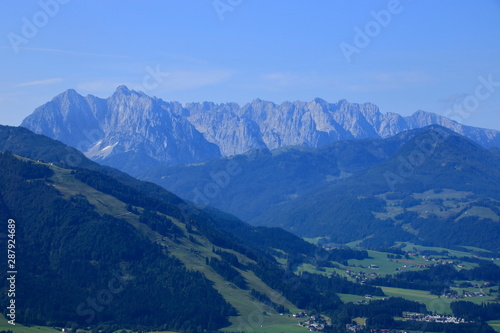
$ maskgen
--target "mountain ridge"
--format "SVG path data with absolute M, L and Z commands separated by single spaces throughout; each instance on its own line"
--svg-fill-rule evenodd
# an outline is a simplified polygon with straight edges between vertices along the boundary
M 496 149 L 486 149 L 469 139 L 438 125 L 432 125 L 427 127 L 403 132 L 386 139 L 370 139 L 339 141 L 320 148 L 289 147 L 272 150 L 261 149 L 244 154 L 187 166 L 158 167 L 144 172 L 139 178 L 156 183 L 201 205 L 208 204 L 233 214 L 255 225 L 278 226 L 302 236 L 311 238 L 328 236 L 334 242 L 342 244 L 362 239 L 376 233 L 371 243 L 380 238 L 380 243 L 371 246 L 390 246 L 395 239 L 399 241 L 412 239 L 416 242 L 439 242 L 429 233 L 422 239 L 417 239 L 400 225 L 413 223 L 415 231 L 421 225 L 428 229 L 434 220 L 441 225 L 467 221 L 481 231 L 479 222 L 491 229 L 491 234 L 498 233 L 493 227 L 500 219 L 500 212 L 495 207 L 500 199 L 498 166 L 500 159 Z M 237 164 L 242 170 L 236 177 L 232 177 L 215 195 L 210 192 L 218 174 L 230 163 Z M 491 249 L 497 249 L 500 245 L 488 239 Z M 472 244 L 467 235 L 461 235 L 468 245 Z M 384 245 L 390 234 L 393 240 Z
M 260 225 L 279 226 L 303 236 L 330 235 L 332 240 L 340 243 L 360 240 L 359 236 L 364 233 L 362 246 L 389 246 L 398 241 L 413 240 L 436 246 L 474 246 L 480 244 L 497 251 L 500 247 L 498 240 L 500 213 L 497 207 L 500 199 L 499 167 L 500 163 L 498 156 L 468 139 L 440 126 L 434 125 L 412 137 L 385 161 L 372 165 L 341 182 L 325 185 L 288 202 L 275 206 L 253 222 Z
M 3 171 L 0 175 L 0 216 L 15 220 L 23 245 L 17 254 L 23 274 L 19 282 L 19 300 L 23 305 L 18 314 L 18 322 L 71 328 L 78 327 L 106 327 L 107 331 L 116 331 L 118 324 L 130 327 L 147 327 L 155 330 L 210 331 L 232 324 L 239 329 L 241 320 L 251 315 L 256 307 L 278 318 L 280 312 L 306 308 L 316 311 L 320 309 L 333 311 L 343 304 L 334 291 L 350 289 L 357 294 L 384 294 L 379 288 L 358 285 L 339 278 L 308 274 L 314 285 L 290 283 L 300 278 L 290 268 L 277 261 L 292 258 L 297 263 L 313 260 L 328 261 L 329 254 L 322 249 L 278 228 L 253 227 L 227 214 L 208 208 L 201 210 L 157 187 L 136 180 L 136 184 L 120 172 L 88 160 L 77 150 L 23 128 L 0 126 L 0 163 Z M 102 294 L 104 286 L 117 275 L 124 289 L 109 289 L 114 300 L 97 297 L 100 308 L 93 308 L 89 297 Z M 72 166 L 65 162 L 68 155 L 74 155 Z M 145 294 L 147 302 L 136 302 Z M 38 159 L 15 156 L 13 152 Z M 47 290 L 51 292 L 51 297 L 46 300 Z M 287 324 L 293 321 L 282 317 Z M 124 179 L 129 185 L 113 177 Z
M 91 159 L 136 175 L 145 169 L 162 165 L 190 164 L 221 157 L 239 154 L 258 148 L 272 149 L 294 145 L 302 145 L 315 148 L 341 140 L 375 138 L 386 138 L 406 130 L 437 124 L 453 130 L 486 147 L 500 147 L 500 131 L 465 126 L 447 118 L 420 110 L 406 117 L 393 113 L 384 114 L 372 103 L 350 103 L 344 99 L 332 104 L 320 98 L 307 102 L 295 101 L 278 104 L 258 99 L 241 106 L 235 103 L 189 103 L 169 102 L 120 86 L 111 96 L 105 99 L 89 95 L 84 97 L 71 89 L 55 97 L 49 102 L 37 108 L 31 115 L 24 119 L 21 125 L 35 132 L 61 141 L 84 152 Z

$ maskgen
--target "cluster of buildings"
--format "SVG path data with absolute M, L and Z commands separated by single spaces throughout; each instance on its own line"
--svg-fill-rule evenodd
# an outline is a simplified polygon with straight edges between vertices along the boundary
M 463 318 L 459 318 L 451 316 L 441 315 L 428 315 L 420 313 L 405 313 L 404 312 L 403 317 L 407 319 L 412 320 L 424 322 L 448 323 L 461 324 L 466 322 Z
M 324 318 L 320 315 L 313 315 L 309 316 L 305 313 L 303 312 L 299 312 L 301 313 L 294 313 L 292 316 L 296 318 L 309 317 L 306 321 L 298 323 L 300 324 L 298 325 L 308 328 L 310 332 L 322 331 L 328 324 Z
M 423 259 L 429 262 L 433 262 L 437 265 L 450 265 L 454 264 L 454 261 L 441 259 L 438 259 L 426 256 L 422 256 Z
M 347 330 L 351 332 L 356 332 L 365 329 L 365 327 L 364 325 L 352 324 L 347 324 L 346 327 Z
M 455 299 L 461 299 L 469 297 L 478 297 L 491 296 L 491 294 L 483 292 L 482 290 L 478 292 L 472 292 L 467 290 L 463 290 L 462 293 L 463 294 L 453 293 L 448 293 L 443 295 L 444 298 Z
M 405 319 L 410 320 L 424 322 L 447 323 L 459 324 L 468 323 L 463 319 L 451 316 L 432 315 L 428 315 L 420 313 L 414 313 L 406 312 L 402 315 Z M 404 330 L 390 329 L 371 329 L 370 332 L 373 333 L 409 333 Z M 366 326 L 352 323 L 354 324 L 347 324 L 346 329 L 351 332 L 365 331 Z
M 291 314 L 293 315 L 292 316 L 292 317 L 297 318 L 302 318 L 307 316 L 307 313 L 303 311 L 300 312 Z
M 345 275 L 347 277 L 353 279 L 357 282 L 363 284 L 367 280 L 376 278 L 380 276 L 380 274 L 373 272 L 368 273 L 360 271 L 361 272 L 357 272 L 350 270 L 346 270 Z
M 423 269 L 431 266 L 432 265 L 420 264 L 412 264 L 408 265 L 403 265 L 401 271 L 403 271 L 407 268 L 416 268 L 414 267 L 421 269 Z M 398 268 L 395 270 L 399 270 Z

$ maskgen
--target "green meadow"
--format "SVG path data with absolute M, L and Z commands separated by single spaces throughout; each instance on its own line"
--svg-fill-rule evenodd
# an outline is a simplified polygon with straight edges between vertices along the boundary
M 488 323 L 496 332 L 500 332 L 500 320 L 495 320 L 497 321 L 489 321 Z
M 10 330 L 15 333 L 51 333 L 60 332 L 60 330 L 57 330 L 53 328 L 40 326 L 29 326 L 29 327 L 18 324 L 13 325 L 9 324 L 7 319 L 2 315 L 0 315 L 0 331 L 6 331 Z

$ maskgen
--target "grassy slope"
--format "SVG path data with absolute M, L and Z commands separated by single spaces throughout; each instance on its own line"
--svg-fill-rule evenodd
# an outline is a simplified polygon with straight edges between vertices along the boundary
M 497 321 L 489 321 L 488 324 L 495 329 L 496 332 L 500 332 L 500 320 L 495 320 Z
M 424 217 L 434 214 L 442 218 L 448 218 L 456 214 L 461 213 L 455 220 L 457 221 L 468 216 L 473 216 L 481 218 L 490 219 L 494 221 L 500 221 L 500 217 L 490 209 L 485 207 L 475 206 L 478 197 L 471 192 L 459 191 L 445 188 L 442 192 L 436 193 L 432 190 L 421 193 L 416 193 L 412 195 L 414 199 L 422 200 L 421 204 L 416 205 L 408 208 L 408 211 L 413 211 Z M 401 200 L 387 200 L 386 193 L 376 196 L 386 201 L 386 212 L 382 213 L 374 213 L 377 218 L 382 219 L 393 219 L 396 223 L 395 216 L 402 213 Z M 468 207 L 467 211 L 462 211 Z
M 5 330 L 5 331 L 10 330 L 15 333 L 51 333 L 60 332 L 60 330 L 57 330 L 53 328 L 40 326 L 33 326 L 27 327 L 17 323 L 14 325 L 9 324 L 7 319 L 2 315 L 0 315 L 0 331 Z
M 304 264 L 298 267 L 297 271 L 306 271 L 319 274 L 329 274 L 335 272 L 343 276 L 347 269 L 353 272 L 377 273 L 383 276 L 389 274 L 394 274 L 404 270 L 422 270 L 418 268 L 409 266 L 420 264 L 429 264 L 433 262 L 428 262 L 420 256 L 413 256 L 406 260 L 391 260 L 386 257 L 388 253 L 375 251 L 368 251 L 370 258 L 362 260 L 349 260 L 349 266 L 346 266 L 338 264 L 340 268 L 336 269 L 327 267 L 323 271 L 319 271 L 313 266 L 309 264 Z M 397 297 L 401 297 L 409 300 L 418 301 L 426 305 L 428 310 L 437 312 L 443 314 L 451 314 L 450 303 L 457 300 L 441 298 L 426 291 L 385 287 L 381 287 L 387 296 Z M 398 243 L 405 245 L 404 250 L 409 251 L 416 249 L 417 251 L 430 250 L 438 252 L 448 251 L 449 255 L 459 257 L 474 257 L 472 253 L 435 247 L 428 247 L 416 245 L 409 243 Z M 339 294 L 343 302 L 369 301 L 362 296 L 344 294 Z M 470 301 L 480 305 L 483 302 L 494 301 L 495 295 L 488 297 L 472 297 L 461 300 L 466 301 Z M 467 269 L 471 269 L 478 266 L 474 263 L 460 262 Z M 433 255 L 432 257 L 445 260 L 448 256 L 443 256 Z M 369 269 L 368 265 L 378 265 L 379 269 Z M 487 251 L 482 249 L 474 248 L 475 251 Z M 451 288 L 457 290 L 459 293 L 463 290 L 459 288 Z M 380 299 L 383 297 L 373 297 L 372 300 Z M 476 283 L 480 283 L 485 281 L 470 281 Z M 491 288 L 485 288 L 488 292 Z M 459 264 L 456 261 L 455 265 Z
M 425 304 L 428 310 L 442 314 L 452 314 L 450 306 L 451 302 L 458 300 L 438 297 L 437 295 L 433 295 L 426 291 L 415 290 L 395 288 L 385 287 L 381 287 L 385 293 L 389 296 L 397 297 L 401 297 L 406 299 L 420 302 Z M 469 297 L 471 298 L 462 299 L 462 301 L 468 301 L 472 302 L 476 304 L 480 304 L 484 302 L 493 301 L 495 297 Z
M 273 309 L 254 299 L 250 295 L 250 291 L 240 289 L 226 281 L 204 262 L 206 257 L 219 257 L 211 251 L 213 246 L 205 237 L 198 234 L 191 234 L 197 242 L 193 242 L 187 238 L 182 238 L 175 242 L 168 238 L 163 237 L 140 222 L 138 216 L 127 211 L 125 203 L 111 196 L 98 191 L 74 178 L 70 171 L 53 166 L 49 166 L 55 172 L 51 179 L 55 187 L 66 197 L 80 194 L 85 196 L 90 203 L 96 207 L 96 211 L 102 214 L 109 214 L 124 219 L 149 237 L 152 241 L 157 242 L 168 248 L 170 254 L 182 261 L 188 269 L 196 270 L 204 274 L 206 278 L 214 283 L 213 287 L 230 303 L 238 310 L 239 316 L 229 318 L 233 325 L 226 329 L 234 330 L 242 326 L 256 328 L 280 325 L 285 325 L 288 331 L 295 328 L 298 320 L 277 314 Z M 248 282 L 249 287 L 267 295 L 272 300 L 274 291 L 265 284 L 250 271 L 240 271 Z M 291 312 L 298 311 L 296 307 L 284 298 L 282 304 Z M 252 262 L 249 258 L 233 251 L 229 251 L 238 256 L 240 262 Z M 179 221 L 172 218 L 170 219 L 188 235 L 185 225 Z M 264 310 L 268 315 L 262 316 Z M 302 327 L 300 332 L 305 331 Z
M 197 241 L 193 242 L 186 238 L 182 238 L 176 243 L 169 239 L 163 237 L 139 222 L 138 216 L 128 212 L 125 207 L 125 203 L 111 196 L 98 191 L 74 178 L 70 171 L 53 166 L 51 166 L 55 173 L 51 179 L 54 186 L 66 196 L 82 194 L 94 205 L 99 213 L 113 215 L 125 220 L 133 225 L 147 235 L 152 241 L 156 241 L 168 248 L 171 254 L 181 260 L 188 268 L 202 272 L 208 279 L 214 282 L 214 286 L 239 312 L 239 316 L 230 318 L 233 325 L 225 329 L 229 331 L 241 330 L 246 331 L 276 333 L 285 331 L 295 333 L 301 333 L 309 330 L 297 325 L 300 320 L 286 315 L 282 316 L 263 304 L 251 298 L 248 290 L 242 290 L 230 284 L 221 277 L 205 264 L 205 258 L 218 255 L 212 253 L 212 244 L 204 237 L 196 234 L 192 235 Z M 391 260 L 387 260 L 387 253 L 372 251 L 368 251 L 371 258 L 363 260 L 349 260 L 349 267 L 339 265 L 340 269 L 326 268 L 324 272 L 319 272 L 310 264 L 301 265 L 300 270 L 326 274 L 336 272 L 342 275 L 346 268 L 355 271 L 375 272 L 382 275 L 397 273 L 396 268 L 400 269 L 409 263 Z M 426 305 L 429 310 L 441 313 L 451 313 L 449 304 L 453 301 L 449 299 L 443 299 L 424 291 L 383 287 L 384 292 L 389 296 L 402 297 L 407 299 L 420 301 Z M 273 291 L 251 272 L 240 271 L 248 282 L 250 287 L 265 294 L 273 300 Z M 11 329 L 15 332 L 55 332 L 53 328 L 39 327 L 25 327 L 18 325 L 11 327 L 4 318 L 0 323 L 0 329 Z M 418 246 L 410 243 L 405 243 L 407 250 L 415 248 L 421 250 L 448 251 L 450 255 L 461 256 L 471 256 L 471 253 L 439 248 Z M 343 301 L 350 302 L 365 299 L 361 296 L 349 295 L 340 295 Z M 479 304 L 492 298 L 487 297 L 477 297 L 466 299 Z M 298 311 L 295 306 L 285 299 L 282 304 L 292 312 Z M 446 192 L 442 195 L 452 196 L 457 199 L 465 197 L 465 193 L 454 193 Z M 412 257 L 409 262 L 416 264 L 425 262 L 422 258 Z M 188 234 L 184 224 L 172 218 L 172 221 Z M 252 261 L 241 254 L 232 252 L 238 256 L 241 262 L 247 262 Z M 372 270 L 366 268 L 370 265 L 378 265 L 380 269 Z M 492 323 L 500 328 L 500 321 Z M 468 270 L 476 264 L 468 264 Z M 406 267 L 407 270 L 417 269 Z

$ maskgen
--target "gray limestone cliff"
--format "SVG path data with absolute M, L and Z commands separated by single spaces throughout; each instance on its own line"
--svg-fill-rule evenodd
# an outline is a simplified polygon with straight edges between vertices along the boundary
M 273 149 L 286 146 L 299 145 L 318 147 L 340 140 L 375 138 L 386 138 L 407 130 L 438 124 L 465 136 L 486 147 L 500 147 L 500 131 L 465 126 L 445 117 L 419 110 L 407 118 L 393 113 L 382 114 L 378 107 L 370 103 L 358 104 L 343 100 L 333 103 L 317 98 L 310 102 L 286 102 L 278 104 L 257 99 L 243 106 L 233 103 L 214 104 L 210 102 L 181 104 L 177 102 L 169 102 L 120 86 L 107 100 L 90 95 L 83 97 L 73 90 L 68 90 L 38 108 L 20 124 L 35 132 L 61 141 L 80 150 L 93 160 L 112 166 L 133 174 L 138 174 L 141 170 L 159 165 L 190 164 L 224 156 L 240 154 L 256 148 Z

